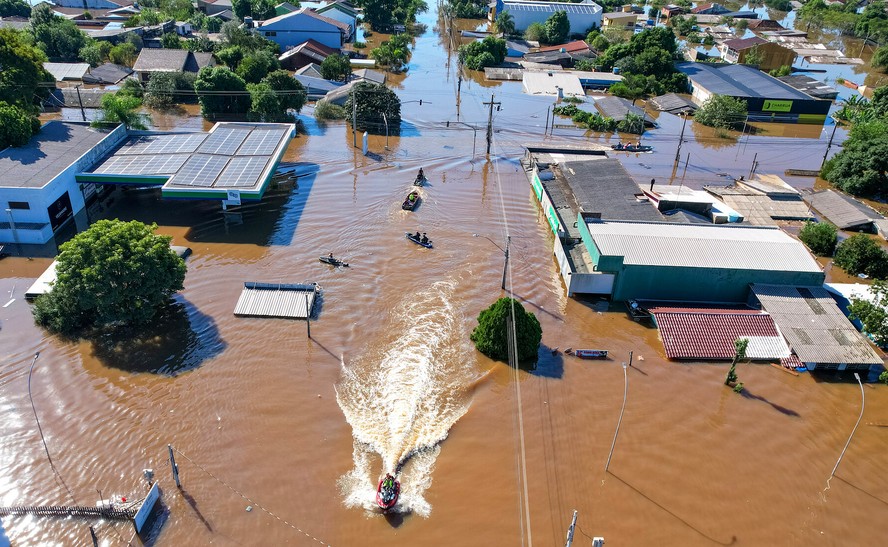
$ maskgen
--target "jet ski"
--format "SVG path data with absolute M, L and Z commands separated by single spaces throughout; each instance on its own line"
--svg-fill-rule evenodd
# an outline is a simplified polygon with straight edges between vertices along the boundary
M 385 511 L 389 511 L 394 507 L 398 500 L 400 492 L 400 484 L 398 480 L 388 473 L 379 482 L 376 497 L 376 501 L 379 507 Z

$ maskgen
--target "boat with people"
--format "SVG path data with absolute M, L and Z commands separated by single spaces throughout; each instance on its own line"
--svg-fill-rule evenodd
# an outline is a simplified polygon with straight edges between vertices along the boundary
M 319 259 L 320 262 L 326 263 L 336 267 L 348 267 L 349 264 L 341 260 L 334 257 L 333 253 L 328 254 L 330 255 L 324 256 L 320 256 Z
M 573 350 L 569 348 L 565 351 L 566 354 L 575 356 L 582 359 L 606 359 L 608 355 L 608 350 L 583 349 L 579 349 Z
M 413 183 L 414 186 L 423 186 L 424 184 L 427 180 L 425 176 L 422 168 L 420 168 L 418 173 Z
M 626 303 L 628 313 L 632 320 L 637 322 L 646 321 L 651 319 L 651 315 L 649 311 L 640 305 L 638 301 L 634 300 L 628 300 Z
M 400 482 L 393 476 L 389 472 L 379 481 L 376 496 L 376 501 L 378 506 L 384 511 L 389 511 L 394 507 L 398 500 L 400 492 Z
M 411 191 L 408 195 L 402 204 L 402 209 L 410 211 L 414 210 L 419 201 L 419 193 L 415 191 Z
M 415 233 L 405 233 L 406 238 L 415 243 L 429 249 L 433 248 L 432 242 L 423 231 L 422 235 L 418 231 Z
M 652 152 L 653 148 L 652 146 L 638 144 L 634 144 L 630 143 L 625 145 L 621 142 L 611 146 L 612 150 L 617 151 L 622 151 L 638 153 Z

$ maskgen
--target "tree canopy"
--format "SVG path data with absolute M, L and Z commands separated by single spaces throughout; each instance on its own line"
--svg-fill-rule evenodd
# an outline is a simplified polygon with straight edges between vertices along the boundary
M 728 129 L 739 129 L 744 125 L 747 114 L 747 104 L 744 100 L 724 95 L 714 95 L 707 99 L 704 103 L 694 114 L 695 121 L 703 125 L 717 128 Z
M 356 129 L 376 134 L 384 134 L 387 127 L 390 134 L 397 134 L 400 129 L 400 100 L 394 92 L 383 85 L 363 81 L 354 85 L 350 92 L 344 109 L 349 113 L 355 112 L 355 125 Z
M 88 37 L 76 25 L 73 21 L 55 15 L 50 5 L 46 3 L 40 3 L 32 9 L 30 21 L 30 30 L 33 35 L 38 47 L 42 49 L 51 61 L 70 62 L 77 61 L 80 50 L 88 43 Z
M 570 23 L 565 11 L 556 11 L 544 23 L 546 42 L 550 44 L 561 44 L 565 42 L 570 32 Z
M 854 275 L 862 273 L 874 278 L 885 279 L 888 275 L 888 253 L 874 240 L 863 233 L 853 235 L 838 245 L 835 253 L 834 264 L 840 267 L 850 274 Z
M 280 64 L 277 57 L 267 50 L 258 50 L 246 54 L 237 66 L 236 73 L 248 83 L 257 83 L 269 73 L 280 68 Z
M 244 79 L 226 67 L 214 66 L 201 69 L 195 82 L 195 87 L 203 116 L 209 118 L 217 115 L 244 114 L 250 109 L 250 99 Z
M 505 41 L 492 36 L 488 36 L 481 41 L 474 41 L 459 47 L 459 58 L 461 63 L 467 68 L 473 70 L 481 70 L 488 66 L 494 66 L 503 62 L 507 51 Z
M 837 230 L 834 225 L 824 222 L 815 223 L 813 222 L 806 222 L 799 234 L 799 239 L 809 247 L 813 253 L 819 256 L 832 256 L 835 251 L 837 244 Z
M 142 100 L 132 95 L 123 93 L 108 93 L 102 97 L 101 103 L 102 107 L 97 119 L 92 122 L 92 125 L 99 127 L 110 125 L 122 124 L 129 129 L 146 130 L 149 119 L 147 115 L 137 112 L 142 104 Z
M 326 57 L 321 64 L 321 74 L 324 79 L 335 81 L 341 81 L 346 82 L 353 71 L 349 60 L 346 56 L 338 54 L 334 54 Z
M 873 121 L 854 125 L 840 152 L 828 161 L 821 172 L 821 176 L 845 192 L 857 196 L 882 196 L 888 192 L 888 121 Z
M 37 111 L 35 104 L 39 97 L 43 96 L 53 84 L 54 78 L 45 71 L 42 64 L 46 59 L 43 52 L 25 42 L 23 33 L 7 28 L 0 28 L 0 149 L 10 146 L 22 146 L 39 130 L 40 124 L 36 117 Z M 41 89 L 41 83 L 49 87 Z
M 873 301 L 856 298 L 852 298 L 849 308 L 850 318 L 860 320 L 864 331 L 872 336 L 875 343 L 881 347 L 888 347 L 888 284 L 881 280 L 876 280 L 870 287 L 870 291 L 873 296 Z
M 407 34 L 392 35 L 389 40 L 384 41 L 377 47 L 371 50 L 372 57 L 380 64 L 387 67 L 390 71 L 397 72 L 402 71 L 410 57 L 410 51 L 409 47 L 411 40 Z
M 14 105 L 10 105 L 4 102 L 0 102 L 0 150 L 9 146 L 18 147 L 27 144 L 31 137 L 39 131 L 40 125 L 38 119 L 28 111 Z
M 14 16 L 25 17 L 29 17 L 31 13 L 31 8 L 29 4 L 23 0 L 0 0 L 0 17 L 10 17 Z
M 480 352 L 495 360 L 508 361 L 509 355 L 508 348 L 507 319 L 511 317 L 512 310 L 514 305 L 517 354 L 518 361 L 525 361 L 533 359 L 537 356 L 542 336 L 542 330 L 538 319 L 531 313 L 526 311 L 519 301 L 505 297 L 500 299 L 479 314 L 478 325 L 473 331 L 470 338 Z
M 149 226 L 137 221 L 100 220 L 61 246 L 56 266 L 57 277 L 50 292 L 38 298 L 35 303 L 34 314 L 36 323 L 53 331 L 70 334 L 91 329 L 103 329 L 144 323 L 152 319 L 159 307 L 167 303 L 174 293 L 182 289 L 186 268 L 184 261 L 170 249 L 171 237 L 155 235 L 156 225 Z

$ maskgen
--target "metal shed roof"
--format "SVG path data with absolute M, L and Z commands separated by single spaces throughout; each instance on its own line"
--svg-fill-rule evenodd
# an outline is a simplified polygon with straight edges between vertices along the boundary
M 777 359 L 789 357 L 790 351 L 769 314 L 757 311 L 724 310 L 671 309 L 667 311 L 652 310 L 668 357 L 672 359 L 698 359 L 731 360 L 735 353 L 734 341 L 741 337 L 749 340 L 746 354 L 748 359 Z
M 44 62 L 43 66 L 57 81 L 74 80 L 82 80 L 84 75 L 89 71 L 90 67 L 89 63 L 62 63 Z
M 883 364 L 883 360 L 874 350 L 867 339 L 851 325 L 828 292 L 822 287 L 802 287 L 754 284 L 750 288 L 763 307 L 774 319 L 780 330 L 799 359 L 806 363 L 843 364 L 858 365 Z
M 310 316 L 316 298 L 318 287 L 313 284 L 280 284 L 245 282 L 243 290 L 235 307 L 234 314 L 240 316 L 291 318 L 299 318 L 304 319 Z
M 694 113 L 699 107 L 689 99 L 678 95 L 674 93 L 669 93 L 660 96 L 654 97 L 650 99 L 651 104 L 659 111 L 664 111 L 675 114 L 682 112 Z
M 857 201 L 850 197 L 830 189 L 810 194 L 806 197 L 806 201 L 826 219 L 841 229 L 858 228 L 872 223 L 883 218 L 882 216 L 862 203 Z
M 801 243 L 777 228 L 713 225 L 628 222 L 612 221 L 602 222 L 590 221 L 587 225 L 593 240 L 602 255 L 624 257 L 624 264 L 700 268 L 718 268 L 748 270 L 803 272 L 822 272 L 821 268 Z
M 714 94 L 736 97 L 796 100 L 814 100 L 812 97 L 763 72 L 745 65 L 690 62 L 676 63 L 676 69 L 687 75 L 693 86 L 701 87 Z
M 654 119 L 642 109 L 633 105 L 631 101 L 620 97 L 611 96 L 594 99 L 594 105 L 601 113 L 604 117 L 608 117 L 618 121 L 624 121 L 630 112 L 644 118 L 645 126 L 652 127 L 655 125 Z

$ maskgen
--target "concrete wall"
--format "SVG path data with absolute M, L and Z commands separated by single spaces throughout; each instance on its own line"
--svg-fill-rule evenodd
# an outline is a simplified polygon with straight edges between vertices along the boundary
M 121 125 L 111 132 L 101 141 L 41 188 L 0 187 L 0 208 L 4 209 L 0 218 L 0 222 L 9 223 L 9 215 L 5 211 L 11 201 L 23 201 L 28 202 L 30 209 L 16 209 L 11 211 L 12 218 L 16 226 L 15 234 L 11 228 L 0 229 L 0 243 L 12 243 L 16 242 L 24 244 L 45 244 L 54 236 L 47 208 L 67 192 L 71 203 L 71 218 L 81 212 L 85 205 L 84 193 L 81 188 L 81 184 L 75 180 L 75 174 L 91 167 L 94 163 L 126 137 L 126 129 Z
M 613 300 L 644 299 L 715 302 L 747 302 L 750 284 L 755 283 L 821 286 L 826 276 L 821 272 L 784 272 L 712 268 L 692 268 L 642 265 L 623 265 L 616 269 L 600 260 L 598 269 L 616 274 L 613 295 Z
M 531 176 L 531 185 L 534 193 L 541 206 L 550 228 L 558 238 L 565 236 L 565 230 L 561 223 L 556 211 L 548 195 L 545 190 L 539 177 L 539 172 L 536 166 L 535 166 Z
M 337 50 L 341 48 L 343 42 L 342 31 L 336 26 L 301 13 L 295 13 L 284 18 L 262 26 L 257 29 L 257 33 L 265 38 L 278 44 L 282 51 L 292 48 L 310 39 L 314 40 L 324 45 Z
M 575 294 L 592 294 L 607 295 L 611 294 L 615 277 L 613 274 L 600 273 L 582 273 L 572 272 L 570 264 L 568 260 L 560 238 L 555 238 L 554 249 L 553 249 L 566 290 L 567 295 L 571 296 Z

